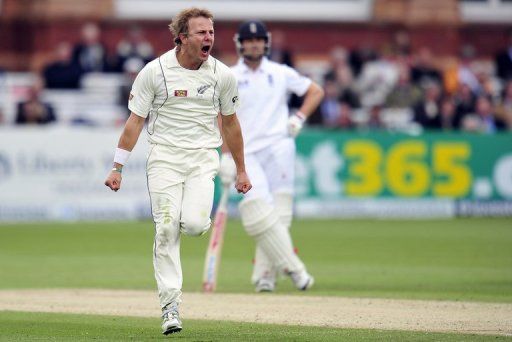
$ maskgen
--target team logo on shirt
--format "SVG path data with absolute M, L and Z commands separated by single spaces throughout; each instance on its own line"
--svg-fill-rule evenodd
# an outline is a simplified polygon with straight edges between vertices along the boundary
M 232 98 L 232 101 L 234 105 L 238 100 L 238 96 L 236 96 Z
M 177 97 L 187 97 L 187 90 L 175 90 L 174 92 L 174 96 Z
M 197 88 L 197 94 L 199 95 L 203 95 L 205 92 L 211 85 L 203 85 Z

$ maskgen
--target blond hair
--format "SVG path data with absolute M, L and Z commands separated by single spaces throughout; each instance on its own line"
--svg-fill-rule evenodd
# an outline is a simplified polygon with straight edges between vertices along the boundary
M 209 10 L 205 9 L 194 8 L 185 9 L 178 13 L 169 25 L 169 28 L 174 37 L 174 41 L 177 45 L 181 45 L 181 40 L 179 37 L 180 34 L 188 34 L 188 25 L 189 19 L 199 17 L 204 17 L 209 19 L 213 21 L 213 15 Z

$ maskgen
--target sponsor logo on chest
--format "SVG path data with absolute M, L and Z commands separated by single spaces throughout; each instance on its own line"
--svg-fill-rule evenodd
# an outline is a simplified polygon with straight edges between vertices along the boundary
M 174 90 L 174 96 L 177 97 L 187 97 L 187 90 Z

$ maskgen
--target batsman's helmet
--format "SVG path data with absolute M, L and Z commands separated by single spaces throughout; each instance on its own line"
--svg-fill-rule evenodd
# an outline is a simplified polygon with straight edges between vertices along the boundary
M 234 37 L 234 40 L 238 51 L 241 55 L 243 53 L 242 42 L 243 40 L 257 38 L 261 38 L 265 40 L 265 54 L 268 54 L 270 50 L 271 38 L 271 33 L 268 32 L 266 27 L 264 23 L 258 20 L 251 20 L 244 22 L 240 25 L 238 30 Z

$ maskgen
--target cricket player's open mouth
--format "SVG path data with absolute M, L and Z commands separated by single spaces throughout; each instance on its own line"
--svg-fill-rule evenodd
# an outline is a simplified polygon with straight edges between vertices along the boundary
M 201 50 L 201 54 L 203 57 L 207 57 L 211 48 L 211 46 L 209 45 L 205 45 L 203 46 L 202 46 Z

